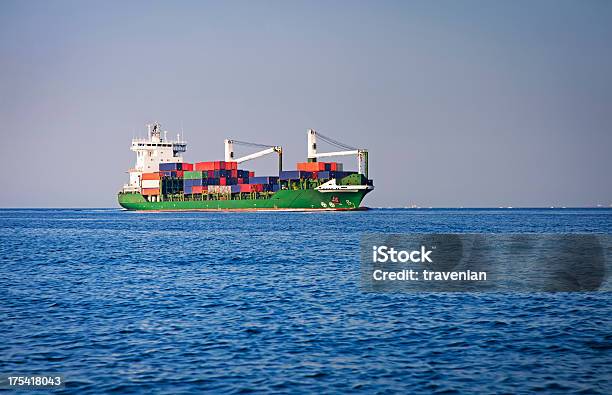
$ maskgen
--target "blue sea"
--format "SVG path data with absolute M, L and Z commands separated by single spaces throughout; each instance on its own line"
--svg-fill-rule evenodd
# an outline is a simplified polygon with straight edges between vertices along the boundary
M 365 232 L 522 233 L 612 233 L 612 209 L 376 209 L 360 212 L 288 213 L 139 213 L 110 209 L 0 209 L 0 374 L 62 373 L 67 387 L 53 392 L 83 394 L 116 393 L 339 393 L 612 393 L 612 294 L 605 292 L 575 293 L 365 293 L 360 290 L 359 238 Z

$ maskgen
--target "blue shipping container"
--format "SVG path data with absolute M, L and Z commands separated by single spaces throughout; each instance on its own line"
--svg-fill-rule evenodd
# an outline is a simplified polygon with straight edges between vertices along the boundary
M 162 171 L 173 171 L 182 170 L 182 163 L 160 163 L 159 166 L 159 170 Z
M 204 182 L 207 180 L 197 179 L 185 179 L 184 181 L 184 185 L 187 186 L 187 185 L 191 187 L 192 186 L 199 186 L 208 185 Z
M 166 177 L 171 177 L 178 178 L 178 176 L 177 171 L 160 171 L 161 176 Z
M 280 189 L 280 185 L 278 184 L 264 184 L 263 189 L 267 192 L 276 192 Z
M 312 176 L 312 172 L 303 171 L 299 171 L 295 170 L 297 171 L 282 171 L 280 174 L 280 179 L 283 180 L 297 180 L 303 178 L 309 178 Z
M 249 179 L 249 183 L 252 184 L 273 184 L 278 182 L 278 177 L 274 176 L 259 176 L 257 177 L 250 177 Z

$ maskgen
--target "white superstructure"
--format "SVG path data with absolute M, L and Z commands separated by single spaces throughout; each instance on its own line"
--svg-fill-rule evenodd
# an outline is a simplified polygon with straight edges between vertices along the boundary
M 160 163 L 183 163 L 182 153 L 186 151 L 186 142 L 182 140 L 181 136 L 177 134 L 177 141 L 167 140 L 167 131 L 163 131 L 163 138 L 160 123 L 147 124 L 148 131 L 148 135 L 146 139 L 133 139 L 130 149 L 136 153 L 136 162 L 135 167 L 129 170 L 129 184 L 125 184 L 123 188 L 123 192 L 136 191 L 140 191 L 141 183 L 142 173 L 158 172 Z

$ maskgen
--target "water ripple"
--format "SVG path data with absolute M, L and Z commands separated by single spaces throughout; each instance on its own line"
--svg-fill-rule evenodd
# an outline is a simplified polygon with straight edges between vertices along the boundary
M 64 393 L 258 393 L 262 392 L 331 393 L 530 393 L 535 392 L 612 393 L 612 305 L 609 293 L 533 294 L 364 294 L 359 289 L 358 242 L 362 232 L 580 232 L 611 233 L 612 210 L 377 210 L 339 215 L 326 213 L 160 213 L 149 215 L 113 210 L 0 210 L 0 281 L 1 285 L 0 330 L 6 341 L 0 342 L 1 372 L 19 373 L 60 372 L 68 379 Z

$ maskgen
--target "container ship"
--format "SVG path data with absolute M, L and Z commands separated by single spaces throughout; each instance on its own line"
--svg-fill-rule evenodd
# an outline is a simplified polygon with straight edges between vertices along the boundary
M 118 195 L 118 202 L 124 209 L 142 211 L 255 210 L 358 210 L 365 195 L 374 189 L 372 180 L 368 179 L 368 150 L 354 148 L 327 137 L 311 129 L 307 131 L 308 141 L 307 162 L 297 163 L 296 170 L 284 170 L 282 162 L 283 147 L 244 142 L 230 139 L 225 140 L 225 160 L 189 163 L 183 161 L 183 154 L 186 150 L 187 144 L 179 134 L 176 140 L 167 140 L 167 131 L 162 131 L 159 123 L 149 124 L 147 138 L 132 140 L 131 148 L 136 154 L 136 165 L 129 170 L 129 183 L 124 185 Z M 244 163 L 270 154 L 278 155 L 278 174 L 271 176 L 256 176 L 252 170 L 238 168 Z M 344 171 L 342 162 L 323 162 L 318 159 L 338 156 L 353 156 L 357 158 L 358 171 Z M 259 150 L 243 157 L 235 158 L 234 148 L 237 144 Z M 317 138 L 342 150 L 322 153 L 317 151 Z

